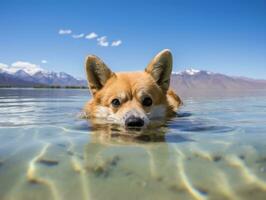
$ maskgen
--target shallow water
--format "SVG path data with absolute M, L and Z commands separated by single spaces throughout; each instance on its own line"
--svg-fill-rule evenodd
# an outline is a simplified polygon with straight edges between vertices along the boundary
M 145 140 L 132 140 L 127 137 L 121 137 L 115 134 L 104 134 L 115 129 L 94 129 L 85 119 L 80 119 L 78 115 L 89 96 L 87 90 L 39 89 L 0 89 L 0 199 L 21 199 L 25 200 L 38 199 L 101 199 L 208 199 L 266 199 L 266 92 L 237 95 L 221 95 L 207 98 L 201 97 L 188 97 L 184 99 L 185 104 L 176 117 L 159 129 L 151 130 L 151 132 L 165 133 L 159 140 L 149 141 Z

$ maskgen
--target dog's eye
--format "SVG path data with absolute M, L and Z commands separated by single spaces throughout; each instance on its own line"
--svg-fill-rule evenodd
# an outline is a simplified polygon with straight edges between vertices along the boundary
M 145 97 L 142 102 L 142 105 L 148 107 L 152 105 L 152 99 L 149 97 Z
M 115 98 L 116 99 L 113 99 L 111 103 L 112 103 L 112 106 L 116 108 L 120 106 L 121 104 L 120 100 Z

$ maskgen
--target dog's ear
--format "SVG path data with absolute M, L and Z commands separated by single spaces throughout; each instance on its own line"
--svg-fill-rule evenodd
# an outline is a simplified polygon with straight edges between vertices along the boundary
M 151 75 L 157 83 L 162 89 L 165 93 L 168 90 L 170 82 L 170 78 L 172 70 L 172 55 L 170 51 L 171 50 L 165 49 L 156 55 L 148 65 L 145 70 L 147 73 L 151 74 Z
M 110 77 L 115 75 L 106 65 L 101 59 L 96 56 L 92 55 L 89 55 L 86 59 L 86 65 L 85 63 L 87 77 L 88 85 L 90 89 L 91 94 L 94 95 L 95 95 L 95 93 L 101 89 Z

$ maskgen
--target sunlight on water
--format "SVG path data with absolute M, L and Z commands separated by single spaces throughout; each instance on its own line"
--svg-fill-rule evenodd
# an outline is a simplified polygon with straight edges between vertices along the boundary
M 147 135 L 153 133 L 151 137 L 133 137 L 129 134 L 120 135 L 119 128 L 110 126 L 92 127 L 88 121 L 79 118 L 79 114 L 84 104 L 89 97 L 87 90 L 39 89 L 0 89 L 0 199 L 32 200 L 39 199 L 53 199 L 57 200 L 74 199 L 200 199 L 266 199 L 266 93 L 238 95 L 224 97 L 216 96 L 212 98 L 194 97 L 188 97 L 184 99 L 185 104 L 176 117 L 160 128 L 147 131 Z

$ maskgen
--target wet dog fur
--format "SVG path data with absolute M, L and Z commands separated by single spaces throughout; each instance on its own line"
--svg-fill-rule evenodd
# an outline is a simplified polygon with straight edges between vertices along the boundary
M 87 102 L 84 108 L 86 116 L 94 121 L 99 119 L 103 120 L 107 123 L 117 124 L 127 128 L 140 128 L 142 129 L 150 126 L 155 122 L 163 121 L 175 115 L 182 102 L 178 95 L 169 87 L 172 68 L 172 55 L 169 49 L 165 49 L 156 55 L 147 66 L 144 71 L 138 72 L 125 72 L 115 73 L 111 71 L 101 59 L 94 55 L 89 55 L 86 59 L 86 63 L 85 65 L 89 89 L 93 98 Z

